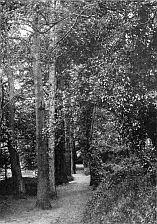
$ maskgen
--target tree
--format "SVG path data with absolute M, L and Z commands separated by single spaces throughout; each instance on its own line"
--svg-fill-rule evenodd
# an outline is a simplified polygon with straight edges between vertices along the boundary
M 49 172 L 50 190 L 50 194 L 51 196 L 55 196 L 56 195 L 55 172 L 55 128 L 56 123 L 55 120 L 55 102 L 56 84 L 56 80 L 55 57 L 55 53 L 51 54 L 53 55 L 53 58 L 49 57 L 49 59 L 51 62 L 49 66 L 49 123 L 48 121 L 49 125 Z M 50 31 L 49 44 L 49 51 L 53 48 L 55 47 L 56 39 L 56 27 L 52 27 Z M 51 0 L 49 3 L 50 10 L 49 11 L 49 23 L 51 23 L 51 19 L 52 21 L 55 17 L 56 1 Z
M 15 189 L 16 194 L 25 193 L 25 186 L 22 177 L 21 169 L 20 165 L 19 156 L 15 143 L 14 121 L 15 117 L 14 93 L 14 85 L 13 68 L 14 64 L 12 63 L 10 55 L 11 53 L 10 47 L 9 34 L 12 31 L 10 26 L 9 25 L 10 20 L 11 18 L 11 14 L 13 17 L 13 13 L 9 11 L 11 6 L 11 4 L 7 1 L 6 0 L 6 4 L 3 9 L 6 14 L 5 15 L 3 22 L 3 30 L 5 43 L 4 44 L 5 48 L 4 59 L 3 58 L 5 68 L 6 74 L 5 74 L 8 80 L 9 92 L 9 101 L 7 105 L 6 120 L 8 131 L 8 151 L 9 149 L 11 168 L 13 181 Z
M 103 108 L 113 113 L 117 122 L 115 125 L 119 133 L 119 144 L 123 144 L 130 145 L 129 150 L 127 146 L 124 155 L 130 155 L 133 151 L 141 157 L 144 144 L 147 137 L 150 135 L 153 143 L 156 135 L 156 129 L 154 128 L 156 117 L 156 112 L 155 99 L 150 95 L 156 93 L 156 50 L 155 46 L 156 24 L 156 2 L 134 2 L 130 3 L 121 1 L 106 1 L 108 2 L 99 1 L 99 3 L 92 1 L 79 17 L 79 22 L 74 25 L 70 31 L 70 35 L 66 35 L 66 30 L 64 30 L 66 37 L 60 45 L 60 53 L 58 60 L 66 63 L 59 63 L 59 69 L 68 79 L 68 83 L 74 83 L 69 87 L 73 93 L 76 104 L 83 102 L 88 104 L 89 102 Z M 154 114 L 153 116 L 151 128 L 146 121 L 150 120 L 150 114 Z M 78 106 L 79 114 L 86 108 Z M 85 135 L 79 137 L 82 142 Z M 83 132 L 80 123 L 78 128 Z M 83 122 L 82 123 L 83 129 L 86 129 Z M 91 113 L 88 113 L 89 119 Z M 79 76 L 77 75 L 79 70 Z
M 71 176 L 71 150 L 70 137 L 71 139 L 70 132 L 70 124 L 71 126 L 70 119 L 70 115 L 68 107 L 66 106 L 68 99 L 68 98 L 65 94 L 64 89 L 63 91 L 63 99 L 62 97 L 63 103 L 63 112 L 64 126 L 65 142 L 65 152 L 66 168 L 66 172 L 69 177 Z
M 73 115 L 74 111 L 73 110 L 73 113 L 71 113 L 70 128 L 70 140 L 71 156 L 71 174 L 76 174 L 76 147 L 75 136 L 76 138 L 75 133 L 74 114 Z
M 1 145 L 1 135 L 2 129 L 1 131 L 2 117 L 2 101 L 3 97 L 2 84 L 2 76 L 3 72 L 2 67 L 2 53 L 0 56 L 0 158 L 2 154 Z M 1 30 L 2 26 L 1 28 L 2 25 L 0 25 L 0 46 L 2 42 L 2 31 L 1 33 L 2 28 Z M 2 18 L 2 7 L 0 3 L 0 22 Z
M 40 48 L 40 36 L 38 32 L 40 17 L 39 19 L 38 8 L 38 4 L 36 7 L 34 18 L 34 43 L 33 54 L 34 60 L 33 71 L 34 75 L 35 91 L 36 113 L 36 147 L 37 155 L 38 175 L 37 196 L 37 198 L 36 207 L 44 209 L 48 209 L 52 207 L 51 206 L 49 199 L 49 174 L 48 149 L 48 145 L 47 141 L 48 141 L 45 128 L 45 104 L 43 96 L 43 92 L 42 75 L 41 69 Z
M 7 115 L 7 125 L 9 129 L 8 136 L 8 148 L 10 155 L 11 167 L 13 182 L 15 186 L 16 193 L 25 193 L 25 186 L 22 177 L 21 168 L 20 166 L 19 155 L 16 148 L 15 142 L 15 138 L 14 121 L 15 117 L 14 116 L 14 98 L 13 100 L 14 94 L 14 83 L 12 71 L 8 68 L 9 69 L 8 71 L 9 89 L 9 103 L 7 107 L 8 110 Z

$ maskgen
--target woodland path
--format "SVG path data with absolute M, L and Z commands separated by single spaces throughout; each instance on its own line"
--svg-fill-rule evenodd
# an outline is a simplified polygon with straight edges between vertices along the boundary
M 57 224 L 83 224 L 82 219 L 85 206 L 88 200 L 92 196 L 92 192 L 89 186 L 89 181 L 90 177 L 84 175 L 83 170 L 77 170 L 77 174 L 73 175 L 75 180 L 67 184 L 57 187 L 57 199 L 51 202 L 52 206 L 51 210 L 44 211 L 40 211 L 33 209 L 34 205 L 36 199 L 31 197 L 26 199 L 21 199 L 17 201 L 11 200 L 11 205 L 6 207 L 6 214 L 1 218 L 0 216 L 0 224 Z

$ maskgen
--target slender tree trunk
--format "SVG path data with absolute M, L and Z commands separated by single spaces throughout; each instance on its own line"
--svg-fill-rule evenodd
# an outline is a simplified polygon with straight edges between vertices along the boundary
M 50 67 L 49 76 L 49 87 L 50 85 L 49 92 L 49 145 L 49 172 L 50 190 L 50 194 L 52 197 L 56 195 L 55 177 L 55 65 Z
M 24 194 L 25 192 L 25 186 L 22 176 L 20 164 L 18 152 L 15 149 L 13 145 L 13 144 L 12 140 L 9 140 L 8 143 L 8 147 L 10 155 L 11 167 L 12 176 L 15 189 L 15 193 L 18 194 Z
M 0 54 L 0 158 L 2 154 L 1 143 L 1 134 L 2 130 L 1 132 L 2 117 L 2 101 L 3 97 L 2 82 L 2 72 L 3 74 L 2 65 L 2 54 Z M 2 41 L 2 35 L 1 30 L 2 30 L 1 28 L 2 24 L 0 21 L 0 45 Z M 1 22 L 2 14 L 2 7 L 0 3 L 0 20 Z
M 11 67 L 10 48 L 8 38 L 7 25 L 8 19 L 6 16 L 6 22 L 4 27 L 5 29 L 5 34 L 6 54 L 6 61 L 7 61 L 6 65 L 6 69 L 8 78 L 9 88 L 9 95 L 8 114 L 7 121 L 8 123 L 8 127 L 10 130 L 9 136 L 8 147 L 10 155 L 11 165 L 12 176 L 15 187 L 15 190 L 17 194 L 25 193 L 25 187 L 24 182 L 22 176 L 20 164 L 19 155 L 15 147 L 15 143 L 14 126 L 14 113 L 15 109 L 14 100 L 14 84 L 13 73 Z M 8 9 L 9 3 L 9 1 L 6 1 L 6 5 Z
M 57 184 L 61 184 L 66 183 L 68 182 L 67 173 L 66 175 L 66 171 L 65 154 L 64 156 L 65 150 L 65 146 L 64 129 L 64 121 L 60 121 L 60 122 L 57 127 L 55 135 L 55 141 L 56 139 L 55 148 L 55 179 Z M 59 113 L 59 116 L 61 116 L 61 112 L 60 110 L 56 113 Z
M 0 64 L 0 158 L 2 154 L 1 143 L 1 137 L 2 129 L 1 131 L 2 119 L 2 103 L 3 97 L 2 82 L 2 69 Z M 1 60 L 0 62 L 1 64 Z
M 56 196 L 56 192 L 55 175 L 55 122 L 55 101 L 56 83 L 56 78 L 55 59 L 55 52 L 53 55 L 53 61 L 51 65 L 49 67 L 49 139 L 48 143 L 49 149 L 49 176 L 50 192 L 50 196 L 52 197 Z M 50 31 L 49 43 L 49 47 L 53 47 L 52 48 L 55 46 L 56 38 L 56 29 L 54 26 Z M 55 0 L 51 0 L 49 1 L 50 9 L 50 16 L 49 20 L 51 23 L 51 17 L 54 16 L 55 18 L 54 10 L 56 6 L 56 2 Z
M 157 151 L 157 108 L 156 111 L 156 117 L 155 115 L 156 121 L 156 132 L 155 145 L 155 151 Z M 157 34 L 157 13 L 156 15 L 156 32 Z M 157 39 L 156 41 L 156 53 L 157 51 Z M 156 55 L 156 62 L 157 60 L 157 53 Z M 156 67 L 157 69 L 157 64 Z M 157 104 L 157 99 L 156 102 Z M 156 36 L 157 36 L 157 35 L 156 35 Z
M 94 148 L 96 147 L 90 147 L 90 156 L 89 160 L 90 176 L 90 185 L 93 186 L 93 189 L 97 187 L 101 181 L 102 179 L 101 173 L 99 169 L 101 169 L 101 158 L 99 152 Z M 90 146 L 95 145 L 93 144 L 96 139 L 95 132 L 96 134 L 97 128 L 98 123 L 97 125 L 98 117 L 97 119 L 98 113 L 98 108 L 95 103 L 95 105 L 92 108 L 92 118 L 91 122 L 90 139 Z
M 75 141 L 74 137 L 75 139 L 74 134 L 75 136 L 74 131 L 73 124 L 73 120 L 71 117 L 70 135 L 70 142 L 71 148 L 70 146 L 71 150 L 71 172 L 72 174 L 76 174 L 76 155 L 75 145 Z
M 72 138 L 72 151 L 71 149 L 72 155 L 71 156 L 72 160 L 71 165 L 72 163 L 72 173 L 75 174 L 76 174 L 76 155 L 75 142 L 74 138 Z
M 36 113 L 36 146 L 37 156 L 38 174 L 37 195 L 36 207 L 39 208 L 43 209 L 47 209 L 51 208 L 51 205 L 49 199 L 49 174 L 48 155 L 47 138 L 45 128 L 45 105 L 43 97 L 43 89 L 42 78 L 40 60 L 40 37 L 37 31 L 37 30 L 35 30 L 34 37 L 34 47 L 33 51 L 34 61 L 33 71 L 34 75 L 35 91 Z M 39 28 L 38 27 L 38 15 L 35 11 L 34 25 L 35 29 Z
M 80 146 L 82 150 L 83 158 L 84 169 L 85 173 L 89 170 L 89 159 L 91 139 L 91 126 L 92 122 L 93 106 L 90 102 L 82 101 L 80 104 L 80 108 L 81 112 L 80 116 L 81 122 L 81 135 Z
M 94 107 L 91 109 L 93 110 L 91 114 L 92 114 L 91 122 L 90 135 L 89 140 L 90 138 L 89 142 L 90 140 L 90 146 L 92 142 L 92 141 L 94 138 L 94 126 L 96 125 L 95 123 L 96 113 L 97 109 L 95 104 Z M 90 156 L 89 162 L 90 176 L 90 186 L 93 186 L 95 183 L 95 164 L 93 160 L 92 156 Z M 92 155 L 93 152 L 91 150 L 90 155 Z
M 64 90 L 63 92 L 63 109 L 64 123 L 65 139 L 65 153 L 66 167 L 66 171 L 68 176 L 70 177 L 71 175 L 71 155 L 70 140 L 70 121 L 66 106 L 66 96 Z
M 15 186 L 15 192 L 19 194 L 24 193 L 25 193 L 25 187 L 24 182 L 22 176 L 20 164 L 19 155 L 16 149 L 15 148 L 15 143 L 14 124 L 14 109 L 15 111 L 14 104 L 14 81 L 12 72 L 10 68 L 10 64 L 8 61 L 8 77 L 10 93 L 9 92 L 10 97 L 8 107 L 8 118 L 7 116 L 8 123 L 8 127 L 10 130 L 8 144 L 8 148 L 10 155 L 11 167 L 13 182 Z

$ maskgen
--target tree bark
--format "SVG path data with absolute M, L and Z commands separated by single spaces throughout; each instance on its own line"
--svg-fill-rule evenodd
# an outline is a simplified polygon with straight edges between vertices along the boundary
M 11 166 L 12 176 L 16 194 L 21 194 L 25 193 L 25 187 L 24 182 L 22 176 L 20 164 L 19 155 L 15 147 L 15 143 L 14 126 L 15 109 L 14 100 L 14 82 L 13 73 L 11 68 L 11 64 L 10 49 L 8 38 L 7 25 L 8 19 L 6 16 L 6 22 L 4 28 L 5 33 L 5 37 L 6 57 L 6 69 L 5 69 L 7 74 L 9 86 L 9 100 L 7 118 L 7 123 L 9 130 L 8 138 L 9 136 L 8 145 L 8 149 L 10 154 Z M 7 7 L 9 4 L 9 3 L 7 0 L 6 3 Z
M 55 102 L 56 82 L 56 78 L 55 59 L 55 54 L 54 52 L 53 57 L 52 64 L 50 64 L 49 69 L 49 138 L 48 142 L 49 150 L 49 176 L 50 192 L 50 196 L 55 198 L 56 194 L 55 173 L 55 124 L 56 126 L 55 117 Z M 50 48 L 55 46 L 56 38 L 56 28 L 54 27 L 50 30 L 49 39 L 49 46 Z M 51 19 L 52 15 L 55 17 L 53 10 L 55 11 L 56 3 L 56 1 L 55 0 L 51 0 L 49 1 L 50 9 L 50 13 L 49 11 L 50 16 L 49 18 L 49 22 L 51 22 Z
M 71 155 L 70 140 L 70 121 L 68 111 L 67 112 L 68 108 L 66 106 L 66 95 L 64 91 L 63 92 L 63 108 L 64 124 L 65 140 L 65 153 L 66 167 L 66 171 L 68 176 L 71 177 Z
M 90 186 L 92 186 L 96 185 L 96 161 L 94 157 L 93 159 L 92 153 L 93 155 L 92 149 L 91 149 L 89 161 L 90 178 Z M 97 108 L 95 104 L 92 108 L 91 115 L 91 120 L 90 135 L 89 140 L 90 138 L 89 142 L 90 140 L 90 145 L 92 145 L 92 141 L 94 140 L 94 128 L 96 125 L 95 120 L 96 122 L 96 118 Z
M 2 74 L 1 61 L 0 62 L 0 158 L 2 154 L 1 143 L 1 137 L 2 129 L 1 131 L 2 119 L 2 105 L 3 97 L 2 82 Z
M 51 204 L 49 200 L 49 172 L 48 159 L 48 155 L 47 138 L 45 130 L 45 105 L 43 95 L 43 89 L 42 78 L 40 60 L 40 37 L 37 30 L 39 25 L 38 20 L 38 14 L 39 13 L 35 12 L 34 21 L 34 43 L 33 54 L 34 58 L 33 71 L 34 75 L 35 91 L 36 114 L 36 147 L 37 157 L 38 175 L 37 192 L 37 196 L 36 207 L 39 208 L 43 209 L 47 209 L 51 208 Z
M 71 172 L 72 174 L 76 174 L 76 156 L 75 141 L 75 135 L 73 125 L 74 125 L 73 122 L 73 118 L 71 118 L 70 133 L 70 142 L 71 148 L 70 146 L 71 150 Z
M 2 101 L 3 97 L 2 84 L 2 72 L 3 74 L 2 65 L 2 54 L 0 54 L 0 158 L 2 154 L 1 143 L 1 131 L 2 117 Z M 2 41 L 2 32 L 1 34 L 2 26 L 1 28 L 2 24 L 1 22 L 0 23 L 0 45 Z M 2 18 L 2 7 L 0 3 L 0 21 L 1 21 Z
M 22 176 L 20 164 L 19 155 L 16 149 L 15 148 L 15 144 L 14 125 L 14 113 L 15 109 L 14 102 L 14 81 L 12 72 L 10 68 L 9 69 L 10 65 L 9 60 L 8 58 L 8 69 L 7 67 L 8 73 L 9 88 L 10 94 L 9 92 L 10 99 L 9 97 L 8 111 L 8 115 L 7 120 L 9 131 L 10 131 L 8 137 L 9 137 L 8 142 L 8 148 L 10 155 L 11 166 L 12 176 L 16 194 L 19 193 L 17 194 L 25 193 L 25 187 L 24 182 Z M 9 55 L 9 52 L 8 53 Z
M 62 120 L 57 126 L 57 128 L 55 134 L 55 167 L 55 178 L 56 184 L 60 184 L 67 183 L 68 181 L 67 175 L 66 173 L 66 169 L 65 154 L 64 156 L 65 150 L 65 145 L 64 128 L 64 121 Z M 59 116 L 61 116 L 61 112 L 59 108 L 58 110 Z
M 49 148 L 49 172 L 50 190 L 50 194 L 52 197 L 56 195 L 55 175 L 55 65 L 50 67 L 49 76 L 49 112 Z
M 80 123 L 81 130 L 80 147 L 82 151 L 83 156 L 84 172 L 87 173 L 90 168 L 89 165 L 90 146 L 91 146 L 91 130 L 93 115 L 93 104 L 91 104 L 91 102 L 82 101 L 80 104 L 80 108 L 81 112 L 80 116 L 81 124 Z

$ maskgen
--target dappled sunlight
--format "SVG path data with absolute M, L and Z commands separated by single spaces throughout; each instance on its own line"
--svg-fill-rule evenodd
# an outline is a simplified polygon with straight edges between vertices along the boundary
M 74 174 L 74 180 L 66 184 L 57 187 L 57 198 L 51 201 L 52 209 L 47 211 L 39 211 L 33 208 L 35 204 L 36 198 L 34 197 L 28 197 L 25 199 L 14 200 L 12 197 L 5 202 L 5 207 L 3 207 L 3 215 L 1 212 L 0 219 L 0 224 L 6 223 L 6 224 L 10 223 L 15 224 L 19 223 L 24 224 L 32 223 L 30 224 L 50 224 L 54 223 L 63 224 L 82 224 L 81 219 L 82 221 L 83 213 L 86 204 L 92 193 L 90 186 L 89 188 L 89 183 L 90 177 L 84 175 L 82 169 L 82 173 Z M 2 212 L 2 207 L 0 207 L 0 208 Z

